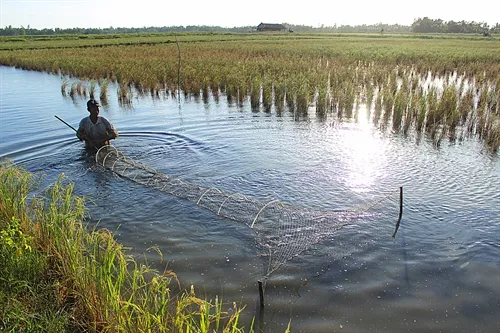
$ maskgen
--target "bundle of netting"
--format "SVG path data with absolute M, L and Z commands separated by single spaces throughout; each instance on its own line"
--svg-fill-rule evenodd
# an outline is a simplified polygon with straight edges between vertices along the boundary
M 292 259 L 315 244 L 333 236 L 338 230 L 348 225 L 365 224 L 370 224 L 381 220 L 394 226 L 397 220 L 401 218 L 401 212 L 393 207 L 399 206 L 399 192 L 394 191 L 355 209 L 321 212 L 290 205 L 277 200 L 265 201 L 260 200 L 236 193 L 231 193 L 215 188 L 205 188 L 159 172 L 152 168 L 129 158 L 113 146 L 104 146 L 96 152 L 96 162 L 120 176 L 125 177 L 137 183 L 151 187 L 163 192 L 195 202 L 199 206 L 211 211 L 220 216 L 244 223 L 252 229 L 256 235 L 257 243 L 264 249 L 269 258 L 268 269 L 262 278 L 266 279 L 286 262 Z

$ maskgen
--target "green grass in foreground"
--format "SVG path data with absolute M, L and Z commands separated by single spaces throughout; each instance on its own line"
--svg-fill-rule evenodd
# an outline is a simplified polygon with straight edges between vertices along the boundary
M 173 272 L 158 273 L 147 266 L 138 263 L 124 253 L 124 248 L 114 240 L 113 235 L 105 229 L 86 230 L 83 224 L 86 210 L 83 199 L 73 194 L 73 184 L 67 184 L 63 176 L 42 196 L 30 196 L 31 191 L 36 185 L 38 177 L 18 167 L 3 162 L 0 166 L 0 329 L 15 332 L 212 332 L 242 332 L 246 330 L 238 320 L 242 310 L 235 305 L 231 315 L 223 311 L 221 299 L 210 302 L 196 297 L 193 287 L 177 296 L 172 295 L 170 283 L 178 282 Z M 246 331 L 253 332 L 253 324 Z

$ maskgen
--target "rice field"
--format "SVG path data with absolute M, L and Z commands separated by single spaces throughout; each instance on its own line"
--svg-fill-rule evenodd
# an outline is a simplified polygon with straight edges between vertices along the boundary
M 154 96 L 176 96 L 180 93 L 207 101 L 210 95 L 217 101 L 223 97 L 230 103 L 242 104 L 248 100 L 253 109 L 276 113 L 289 112 L 299 116 L 314 112 L 323 118 L 330 117 L 346 120 L 368 117 L 371 122 L 382 129 L 404 134 L 414 133 L 428 137 L 438 146 L 445 140 L 453 141 L 474 138 L 480 139 L 491 152 L 496 153 L 500 145 L 500 40 L 496 38 L 483 39 L 471 36 L 458 37 L 409 35 L 337 35 L 265 34 L 183 35 L 177 37 L 168 34 L 136 37 L 128 36 L 121 41 L 130 40 L 116 45 L 118 38 L 52 40 L 15 42 L 0 40 L 0 64 L 59 74 L 62 78 L 61 90 L 62 94 L 90 96 L 99 84 L 101 101 L 108 98 L 107 83 L 114 82 L 119 83 L 118 98 L 125 104 L 129 103 L 131 91 Z

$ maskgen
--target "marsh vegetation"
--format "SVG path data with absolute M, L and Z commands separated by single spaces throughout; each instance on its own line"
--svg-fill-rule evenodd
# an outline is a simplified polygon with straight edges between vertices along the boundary
M 178 47 L 172 40 L 172 36 L 151 36 L 150 44 L 145 36 L 138 45 L 109 45 L 101 41 L 101 47 L 94 47 L 94 42 L 84 45 L 82 41 L 53 41 L 58 48 L 52 48 L 49 41 L 44 41 L 43 48 L 27 50 L 20 42 L 17 50 L 0 51 L 0 64 L 56 73 L 88 82 L 98 80 L 101 90 L 100 99 L 107 98 L 106 85 L 109 81 L 119 83 L 118 96 L 121 103 L 129 105 L 131 90 L 154 96 L 176 96 L 180 93 L 207 101 L 210 95 L 217 101 L 223 94 L 229 103 L 241 104 L 248 100 L 254 110 L 280 113 L 288 111 L 299 117 L 315 111 L 321 118 L 334 117 L 339 120 L 367 118 L 382 129 L 405 134 L 427 135 L 438 147 L 444 139 L 453 141 L 474 137 L 481 139 L 489 150 L 496 152 L 500 146 L 500 55 L 498 51 L 499 41 L 493 38 L 485 40 L 468 36 L 447 38 L 388 35 L 383 36 L 361 35 L 269 35 L 236 34 L 232 35 L 195 35 L 183 36 L 178 39 L 182 55 L 181 72 L 179 77 Z M 63 93 L 87 95 L 87 91 L 77 83 L 70 85 L 64 80 L 61 88 Z
M 41 179 L 37 176 L 10 164 L 2 163 L 0 170 L 0 327 L 17 332 L 152 332 L 234 332 L 253 331 L 252 325 L 245 329 L 239 320 L 242 309 L 235 304 L 224 304 L 220 298 L 210 301 L 196 297 L 194 287 L 182 289 L 174 272 L 167 270 L 160 272 L 154 270 L 145 262 L 140 263 L 126 253 L 126 249 L 115 241 L 113 233 L 103 228 L 87 229 L 84 223 L 87 214 L 83 198 L 73 194 L 74 185 L 61 176 L 55 184 L 45 192 L 36 196 L 32 193 Z

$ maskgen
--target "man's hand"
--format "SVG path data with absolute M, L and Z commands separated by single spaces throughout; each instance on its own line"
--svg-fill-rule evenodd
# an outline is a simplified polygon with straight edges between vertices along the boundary
M 107 130 L 106 133 L 106 139 L 108 140 L 115 139 L 117 136 L 115 131 L 111 130 Z
M 87 137 L 84 130 L 83 129 L 79 129 L 76 134 L 77 138 L 81 141 L 87 141 Z

